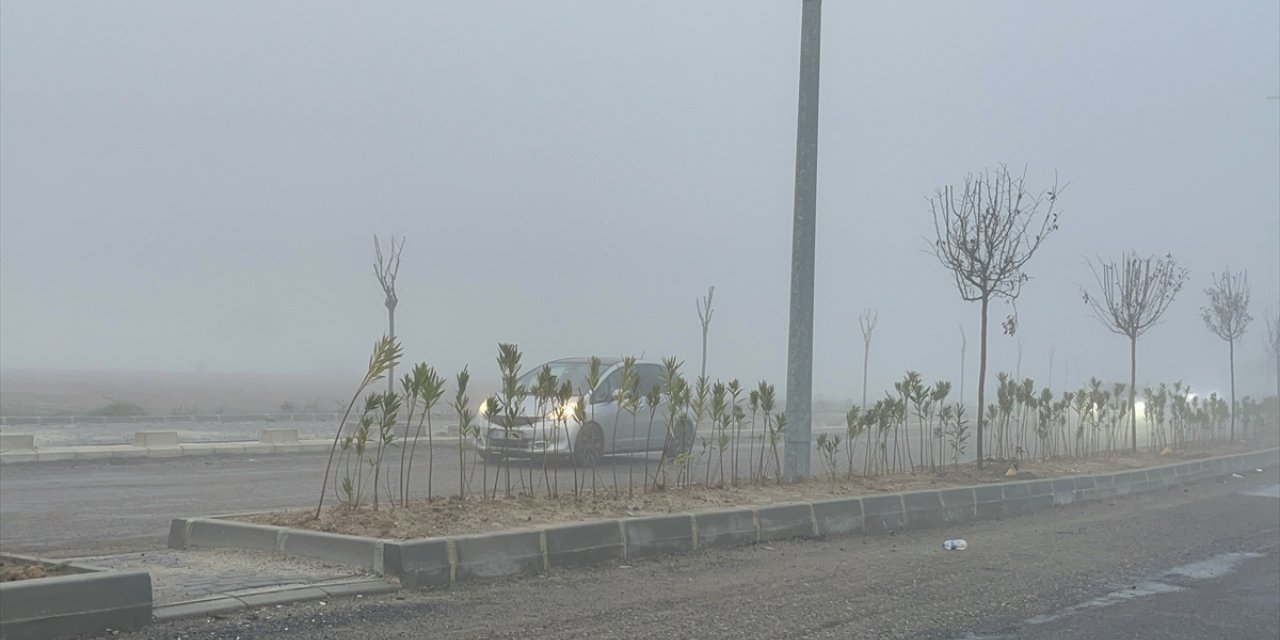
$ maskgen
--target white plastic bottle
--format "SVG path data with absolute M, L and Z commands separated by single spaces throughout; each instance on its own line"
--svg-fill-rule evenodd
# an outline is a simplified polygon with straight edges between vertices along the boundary
M 944 541 L 942 546 L 944 550 L 953 551 L 959 551 L 967 549 L 967 542 L 963 539 L 949 539 Z

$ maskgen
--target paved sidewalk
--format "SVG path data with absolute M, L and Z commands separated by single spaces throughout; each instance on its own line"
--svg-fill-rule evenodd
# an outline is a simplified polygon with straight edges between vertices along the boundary
M 384 593 L 398 590 L 398 583 L 348 567 L 258 552 L 203 549 L 199 550 L 159 550 L 147 552 L 73 558 L 76 562 L 118 570 L 146 570 L 151 574 L 155 616 L 161 619 L 226 612 L 250 607 L 344 596 Z

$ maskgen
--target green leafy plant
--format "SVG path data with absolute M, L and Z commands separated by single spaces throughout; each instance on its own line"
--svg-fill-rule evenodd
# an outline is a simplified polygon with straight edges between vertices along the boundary
M 862 414 L 861 407 L 854 405 L 845 413 L 846 427 L 846 436 L 845 440 L 846 446 L 847 472 L 847 476 L 850 480 L 854 474 L 854 463 L 855 455 L 854 446 L 857 439 L 861 436 L 865 429 L 865 424 L 862 419 Z
M 497 362 L 501 377 L 501 396 L 499 404 L 501 411 L 501 427 L 504 433 L 504 440 L 508 442 L 512 439 L 520 409 L 528 395 L 528 390 L 518 382 L 521 366 L 522 355 L 517 346 L 509 343 L 500 343 Z M 505 496 L 512 497 L 510 458 L 504 446 L 499 466 L 505 478 Z M 495 498 L 498 484 L 498 476 L 495 474 L 493 492 Z
M 467 484 L 465 457 L 466 444 L 469 439 L 478 439 L 480 428 L 474 422 L 475 416 L 471 408 L 471 400 L 468 394 L 470 375 L 466 366 L 457 374 L 455 395 L 452 408 L 459 420 L 457 449 L 459 472 L 459 500 L 465 500 L 466 496 Z
M 969 437 L 967 421 L 964 417 L 965 408 L 963 403 L 958 403 L 944 407 L 943 421 L 947 424 L 946 433 L 951 454 L 953 465 L 958 467 L 960 456 L 964 455 Z
M 351 399 L 338 426 L 321 485 L 321 492 L 314 518 L 320 518 L 326 491 L 331 473 L 335 455 L 346 426 L 350 413 L 361 393 L 372 383 L 383 378 L 399 361 L 402 355 L 401 347 L 395 339 L 386 335 L 375 344 L 364 378 L 361 381 Z
M 816 442 L 818 451 L 821 459 L 832 481 L 835 482 L 837 477 L 838 457 L 840 450 L 841 436 L 837 435 L 834 436 L 824 433 L 818 435 Z

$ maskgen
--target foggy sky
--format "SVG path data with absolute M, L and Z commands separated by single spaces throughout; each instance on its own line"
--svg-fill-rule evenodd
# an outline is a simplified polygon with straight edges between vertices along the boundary
M 359 373 L 387 319 L 372 271 L 372 233 L 406 235 L 397 325 L 408 359 L 492 379 L 498 341 L 521 344 L 528 364 L 566 355 L 677 355 L 696 373 L 700 342 L 694 299 L 716 285 L 708 373 L 785 384 L 800 2 L 740 1 L 325 3 L 14 2 L 0 6 L 0 367 Z M 1173 252 L 1193 276 L 1164 322 L 1139 343 L 1139 382 L 1184 380 L 1200 391 L 1226 390 L 1227 350 L 1198 317 L 1211 271 L 1249 269 L 1255 322 L 1237 351 L 1241 394 L 1273 390 L 1273 368 L 1263 351 L 1263 309 L 1280 307 L 1280 101 L 1264 99 L 1280 92 L 1280 4 L 1273 1 L 1124 3 L 862 2 L 827 0 L 823 16 L 814 389 L 835 399 L 860 397 L 862 346 L 856 316 L 866 306 L 880 310 L 871 359 L 872 394 L 913 368 L 930 380 L 959 376 L 959 324 L 969 334 L 969 396 L 977 366 L 978 305 L 961 302 L 950 276 L 925 251 L 932 227 L 926 196 L 972 171 L 1003 162 L 1026 170 L 1031 186 L 1066 181 L 1061 228 L 1030 263 L 1031 280 L 1017 306 L 1025 347 L 1021 373 L 1046 383 L 1050 350 L 1056 351 L 1053 381 L 1128 380 L 1127 344 L 1091 318 L 1076 285 L 1092 282 L 1084 256 Z M 1004 304 L 993 306 L 992 371 L 1016 369 L 1017 340 L 998 335 Z

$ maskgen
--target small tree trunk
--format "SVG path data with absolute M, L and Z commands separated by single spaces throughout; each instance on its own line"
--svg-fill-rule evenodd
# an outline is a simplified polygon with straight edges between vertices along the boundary
M 1131 337 L 1131 369 L 1130 396 L 1129 400 L 1131 416 L 1131 447 L 1133 452 L 1137 453 L 1136 422 L 1137 417 L 1136 410 L 1136 336 Z
M 1230 414 L 1230 440 L 1234 442 L 1235 436 L 1236 414 L 1236 398 L 1235 387 L 1234 364 L 1234 340 L 1229 340 L 1230 368 L 1231 401 Z
M 978 385 L 978 400 L 976 425 L 976 438 L 977 468 L 982 469 L 984 465 L 983 446 L 985 386 L 985 377 L 987 366 L 987 341 L 989 296 L 984 296 L 981 301 L 981 329 L 980 352 L 980 365 Z
M 869 356 L 869 341 L 864 342 L 864 358 L 863 377 L 862 400 L 862 410 L 866 412 L 867 392 L 867 383 Z
M 395 339 L 395 325 L 394 316 L 396 304 L 388 302 L 387 306 L 389 323 L 389 337 Z M 388 389 L 388 393 L 394 393 L 395 376 L 394 365 L 388 369 L 387 375 Z
M 705 377 L 706 371 L 707 352 L 708 330 L 708 325 L 704 323 L 702 333 L 702 343 L 701 358 L 700 375 Z

